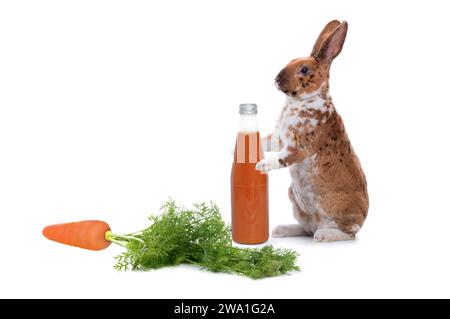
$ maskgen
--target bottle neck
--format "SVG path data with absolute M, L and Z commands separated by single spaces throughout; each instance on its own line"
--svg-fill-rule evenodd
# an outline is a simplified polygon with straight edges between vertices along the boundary
M 239 120 L 238 131 L 241 132 L 258 132 L 258 127 L 257 114 L 240 114 Z

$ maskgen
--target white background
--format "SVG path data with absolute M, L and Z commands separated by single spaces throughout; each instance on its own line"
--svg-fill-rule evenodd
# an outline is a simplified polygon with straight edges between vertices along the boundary
M 0 297 L 120 297 L 165 298 L 244 297 L 249 298 L 380 297 L 450 297 L 449 217 L 449 110 L 448 77 L 450 72 L 448 34 L 450 23 L 445 1 L 212 1 L 88 1 L 5 1 L 0 3 L 0 210 L 1 218 Z M 365 225 L 354 242 L 315 243 L 309 238 L 271 239 L 272 245 L 297 249 L 302 273 L 257 281 L 230 275 L 214 274 L 183 266 L 142 273 L 114 271 L 112 258 L 123 250 L 116 246 L 97 253 L 48 242 L 40 233 L 45 224 L 86 219 L 104 219 L 117 234 L 145 228 L 147 219 L 170 196 L 187 205 L 202 200 L 218 202 L 225 219 L 230 220 L 229 183 L 231 156 L 238 120 L 238 104 L 245 102 L 258 103 L 260 125 L 263 135 L 272 129 L 285 97 L 272 85 L 275 75 L 292 58 L 308 55 L 321 28 L 331 19 L 346 19 L 349 23 L 348 37 L 341 55 L 336 59 L 331 71 L 331 93 L 368 178 L 371 211 Z M 270 225 L 294 222 L 287 194 L 290 179 L 287 169 L 270 173 Z

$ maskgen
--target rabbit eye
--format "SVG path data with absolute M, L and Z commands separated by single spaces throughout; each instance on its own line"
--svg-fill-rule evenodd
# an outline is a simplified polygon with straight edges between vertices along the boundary
M 304 75 L 308 74 L 309 70 L 309 68 L 307 67 L 302 67 L 299 71 L 300 74 Z

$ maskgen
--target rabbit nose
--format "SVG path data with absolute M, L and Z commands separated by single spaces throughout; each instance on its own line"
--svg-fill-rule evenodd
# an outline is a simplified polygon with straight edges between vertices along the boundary
M 282 71 L 276 76 L 275 80 L 275 84 L 278 89 L 280 89 L 287 84 L 287 82 L 284 76 L 284 72 Z
M 276 76 L 275 81 L 278 85 L 279 84 L 281 79 L 281 72 Z
M 286 82 L 285 78 L 285 74 L 284 70 L 285 69 L 281 70 L 278 74 L 275 79 L 276 84 L 279 86 L 280 86 Z

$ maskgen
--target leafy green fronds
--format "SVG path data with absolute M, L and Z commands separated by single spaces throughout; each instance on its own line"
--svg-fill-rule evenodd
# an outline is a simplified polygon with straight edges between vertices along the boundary
M 232 245 L 231 232 L 230 226 L 225 224 L 221 217 L 218 206 L 212 203 L 208 204 L 204 203 L 194 205 L 194 209 L 187 209 L 178 205 L 172 200 L 168 200 L 161 208 L 161 214 L 150 216 L 151 225 L 146 229 L 132 234 L 122 235 L 109 234 L 107 239 L 126 247 L 126 251 L 117 257 L 115 266 L 116 270 L 148 270 L 185 263 L 194 264 L 211 271 L 239 274 L 255 279 L 280 275 L 293 271 L 301 270 L 296 264 L 297 252 L 287 249 L 276 249 L 271 246 L 266 246 L 262 248 L 240 248 Z

